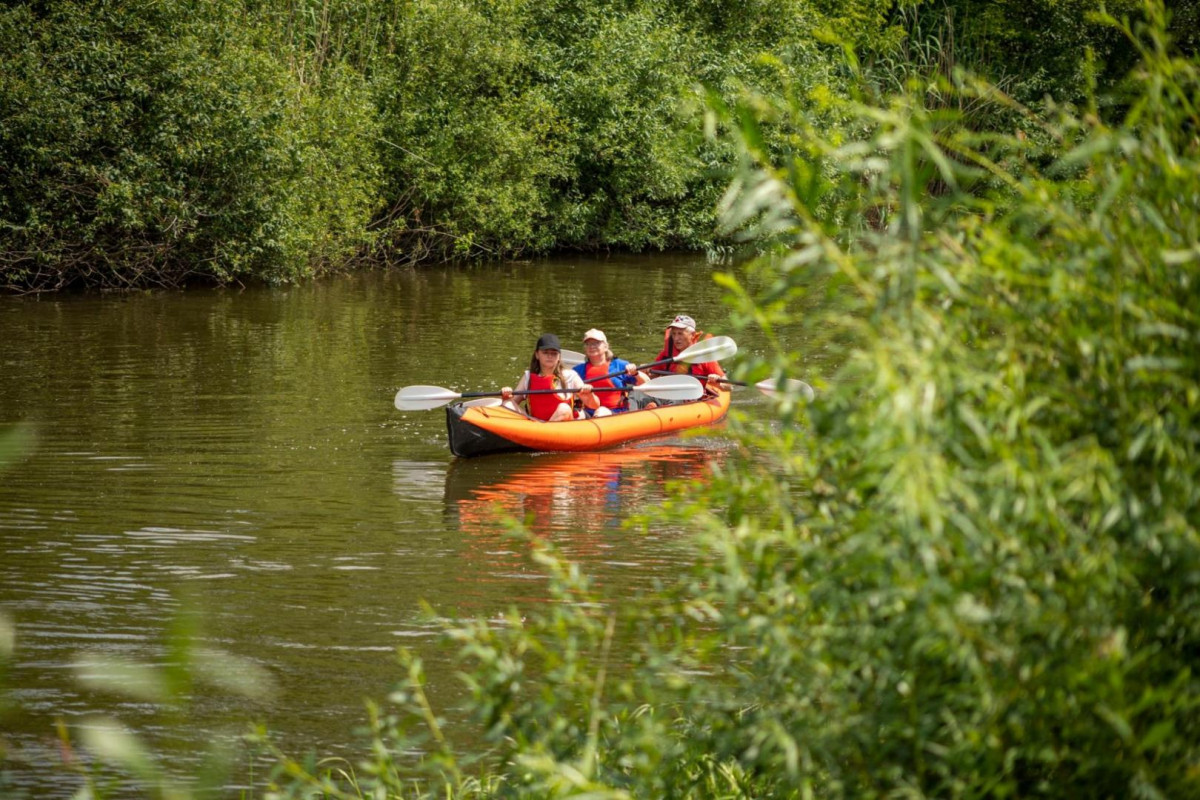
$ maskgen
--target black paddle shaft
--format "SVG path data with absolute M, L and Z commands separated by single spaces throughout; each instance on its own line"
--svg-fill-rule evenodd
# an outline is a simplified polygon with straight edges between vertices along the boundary
M 577 393 L 583 390 L 572 388 L 561 388 L 559 389 L 550 389 L 522 390 L 511 392 L 515 396 L 519 396 L 543 394 Z M 502 392 L 469 392 L 460 394 L 460 398 L 469 398 L 492 397 L 502 396 Z M 624 392 L 629 390 L 624 388 L 610 387 L 588 387 L 597 392 Z
M 722 377 L 717 379 L 721 383 L 744 387 L 750 385 L 747 383 Z M 655 369 L 650 370 L 651 374 L 662 375 L 671 375 L 676 374 L 669 370 Z

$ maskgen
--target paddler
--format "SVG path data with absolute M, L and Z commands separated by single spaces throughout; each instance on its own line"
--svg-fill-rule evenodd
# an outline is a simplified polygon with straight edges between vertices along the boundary
M 678 314 L 664 331 L 664 341 L 663 348 L 653 361 L 658 361 L 673 358 L 688 348 L 711 336 L 698 329 L 694 318 L 685 314 Z M 674 362 L 667 367 L 665 371 L 681 374 L 688 374 L 706 381 L 706 389 L 711 394 L 715 394 L 719 387 L 719 379 L 725 377 L 725 372 L 717 361 L 690 364 L 681 362 Z M 671 401 L 648 402 L 640 393 L 635 393 L 632 399 L 634 405 L 644 404 L 644 407 L 651 408 L 660 404 L 669 405 Z
M 636 365 L 614 356 L 605 333 L 601 330 L 593 328 L 584 333 L 583 345 L 587 360 L 573 368 L 581 380 L 595 388 L 611 388 L 630 389 L 649 380 L 645 374 L 638 371 Z M 601 391 L 595 393 L 599 405 L 594 409 L 584 408 L 588 416 L 600 417 L 629 410 L 628 392 Z
M 561 359 L 561 345 L 558 335 L 546 333 L 538 339 L 531 360 L 529 368 L 518 381 L 515 391 L 555 389 L 577 390 L 584 408 L 594 411 L 601 404 L 590 388 L 573 370 L 563 370 Z M 529 417 L 551 422 L 570 420 L 576 418 L 573 407 L 574 391 L 524 395 L 520 401 Z M 510 387 L 501 387 L 502 402 L 510 408 L 520 410 L 514 402 L 514 389 Z

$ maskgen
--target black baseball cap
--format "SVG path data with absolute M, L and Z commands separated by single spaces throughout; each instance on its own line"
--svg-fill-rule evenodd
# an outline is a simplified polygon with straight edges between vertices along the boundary
M 552 350 L 561 351 L 561 344 L 558 336 L 550 333 L 545 333 L 537 340 L 536 350 Z

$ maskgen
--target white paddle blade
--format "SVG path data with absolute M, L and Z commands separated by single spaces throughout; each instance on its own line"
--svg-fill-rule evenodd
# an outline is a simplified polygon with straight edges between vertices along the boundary
M 464 407 L 497 407 L 502 405 L 502 400 L 498 397 L 487 397 L 485 398 L 478 398 L 466 401 L 461 404 Z
M 572 368 L 586 362 L 587 360 L 586 356 L 582 353 L 575 351 L 565 349 L 560 351 L 560 359 L 564 368 Z
M 676 375 L 657 378 L 635 388 L 649 396 L 663 400 L 686 401 L 697 400 L 704 394 L 703 384 L 693 376 L 687 375 Z
M 718 336 L 703 340 L 683 350 L 675 357 L 675 361 L 687 363 L 698 363 L 710 361 L 719 361 L 731 358 L 736 354 L 738 349 L 735 341 L 727 336 Z
M 406 386 L 397 392 L 394 402 L 396 408 L 402 411 L 414 411 L 434 409 L 460 398 L 460 394 L 442 387 L 422 385 Z
M 773 379 L 766 379 L 755 384 L 757 389 L 769 397 L 775 397 L 778 393 L 796 394 L 800 396 L 807 402 L 812 402 L 815 398 L 815 392 L 811 386 L 805 382 L 797 379 L 787 379 L 784 383 L 784 387 L 780 388 Z

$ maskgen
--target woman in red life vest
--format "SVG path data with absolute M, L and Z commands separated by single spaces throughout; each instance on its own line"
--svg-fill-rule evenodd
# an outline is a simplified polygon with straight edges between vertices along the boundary
M 538 339 L 529 367 L 517 384 L 516 391 L 547 389 L 570 389 L 579 390 L 578 394 L 586 408 L 595 409 L 600 405 L 598 399 L 574 371 L 562 369 L 560 340 L 555 334 L 544 334 Z M 556 393 L 524 395 L 522 400 L 528 415 L 534 418 L 552 422 L 574 419 L 575 415 L 572 406 L 573 392 Z M 503 402 L 510 407 L 516 408 L 513 402 L 514 388 L 504 386 L 501 390 Z
M 638 372 L 636 365 L 615 357 L 610 349 L 605 333 L 598 329 L 591 329 L 585 333 L 583 343 L 587 361 L 574 367 L 574 372 L 594 388 L 632 388 L 645 382 L 649 379 L 645 374 Z M 598 417 L 629 410 L 628 394 L 624 392 L 602 391 L 595 393 L 599 406 L 593 411 L 588 411 L 589 415 Z M 611 373 L 624 370 L 623 374 L 603 379 Z
M 692 317 L 682 314 L 675 317 L 664 333 L 664 347 L 654 360 L 659 361 L 677 356 L 681 352 L 709 336 L 698 330 Z M 670 371 L 683 374 L 690 374 L 702 379 L 708 379 L 725 377 L 725 373 L 717 361 L 692 364 L 674 362 L 667 367 Z

